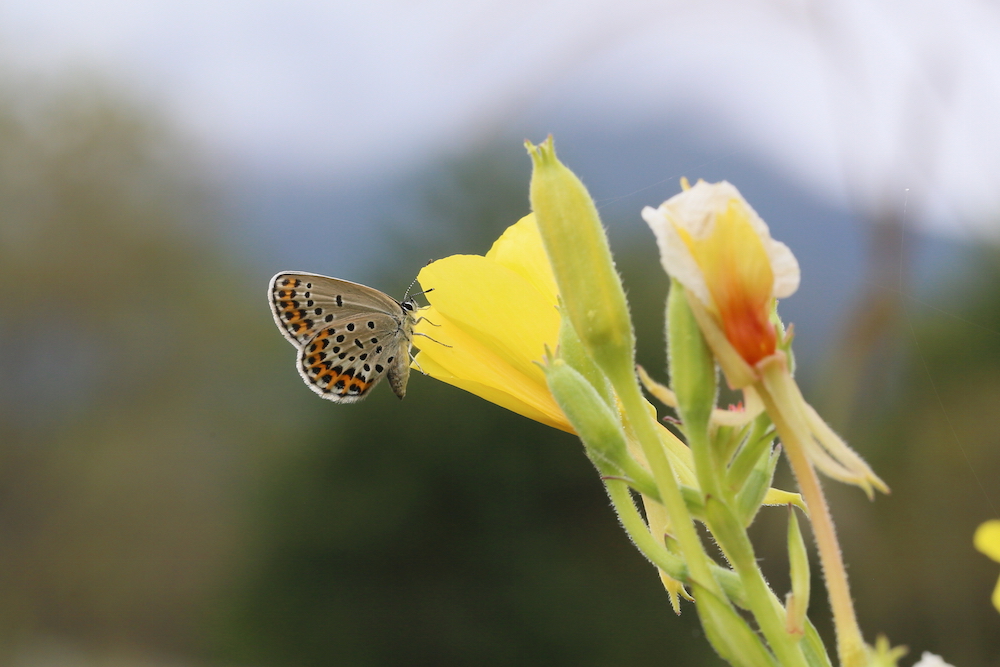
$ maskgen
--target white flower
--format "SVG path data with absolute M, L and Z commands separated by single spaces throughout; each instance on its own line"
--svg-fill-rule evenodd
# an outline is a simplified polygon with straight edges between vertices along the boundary
M 948 663 L 946 663 L 939 655 L 924 651 L 920 660 L 913 667 L 953 667 Z

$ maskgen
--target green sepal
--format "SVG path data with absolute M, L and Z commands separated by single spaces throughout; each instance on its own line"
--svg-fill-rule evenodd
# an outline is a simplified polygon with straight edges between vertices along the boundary
M 754 420 L 752 428 L 726 471 L 726 485 L 731 492 L 736 493 L 743 487 L 747 479 L 769 447 L 774 438 L 774 432 L 770 430 L 771 422 L 766 413 L 762 413 Z
M 700 585 L 693 583 L 691 587 L 700 619 L 707 638 L 720 657 L 736 667 L 778 667 L 777 661 L 765 647 L 761 639 L 727 601 L 721 599 Z
M 780 457 L 780 449 L 764 447 L 761 452 L 757 464 L 753 467 L 742 488 L 736 495 L 736 510 L 744 526 L 749 526 L 753 521 L 768 491 L 771 486 L 776 466 Z
M 790 328 L 786 328 L 777 311 L 777 300 L 774 300 L 772 309 L 769 318 L 771 323 L 775 328 L 777 335 L 777 348 L 785 353 L 788 366 L 789 374 L 794 376 L 795 368 L 795 357 L 792 348 L 792 344 L 794 336 Z
M 804 640 L 800 643 L 805 659 L 810 667 L 833 667 L 825 645 L 815 627 L 807 617 L 805 620 L 806 625 Z
M 588 454 L 603 474 L 621 475 L 634 489 L 653 499 L 659 500 L 659 492 L 651 474 L 635 461 L 628 453 L 626 435 L 618 416 L 582 374 L 560 358 L 556 358 L 544 367 L 550 392 L 587 449 Z
M 791 589 L 786 606 L 787 621 L 786 626 L 789 632 L 794 635 L 802 636 L 805 630 L 806 613 L 808 608 L 810 596 L 810 568 L 805 544 L 799 526 L 794 506 L 788 505 L 789 516 L 788 525 L 788 545 Z
M 666 314 L 666 327 L 667 347 L 671 386 L 677 398 L 677 407 L 685 433 L 696 430 L 700 433 L 707 433 L 708 426 L 712 411 L 715 406 L 718 385 L 715 361 L 690 308 L 684 288 L 676 279 L 672 279 L 667 301 Z
M 616 408 L 616 401 L 613 389 L 609 381 L 582 344 L 569 318 L 564 313 L 561 319 L 559 334 L 558 356 L 582 375 L 604 400 L 609 407 Z
M 700 490 L 681 485 L 681 493 L 688 510 L 693 518 L 700 521 L 705 522 L 705 512 L 703 500 L 703 495 Z

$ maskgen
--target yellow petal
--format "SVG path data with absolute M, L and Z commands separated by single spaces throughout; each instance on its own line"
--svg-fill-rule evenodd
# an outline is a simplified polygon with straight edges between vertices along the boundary
M 1000 562 L 1000 520 L 990 520 L 980 525 L 977 529 L 974 536 L 974 544 L 975 548 L 985 555 L 994 560 Z
M 439 380 L 457 387 L 530 419 L 561 430 L 572 433 L 572 429 L 551 397 L 539 395 L 534 386 L 523 384 L 522 378 L 512 377 L 504 377 L 500 374 L 494 375 L 494 382 L 478 382 L 454 375 L 425 352 L 420 352 L 417 357 L 413 367 Z M 479 369 L 479 377 L 487 377 L 487 370 Z
M 772 506 L 792 504 L 798 507 L 808 516 L 808 510 L 800 494 L 780 490 L 772 487 L 768 490 L 761 504 L 767 506 Z
M 415 368 L 537 421 L 571 432 L 571 428 L 549 393 L 544 374 L 537 364 L 543 358 L 546 345 L 553 350 L 558 339 L 559 321 L 554 283 L 534 221 L 530 215 L 506 231 L 485 257 L 466 255 L 452 256 L 425 266 L 417 278 L 428 294 L 431 307 L 419 313 L 425 319 L 416 326 L 415 345 L 421 350 L 414 363 Z
M 529 214 L 507 229 L 495 243 L 485 257 L 517 273 L 531 283 L 542 297 L 548 299 L 552 305 L 557 305 L 558 291 L 552 271 L 535 218 L 534 214 Z
M 422 288 L 435 290 L 428 297 L 435 310 L 452 324 L 470 336 L 499 359 L 541 386 L 546 386 L 544 371 L 535 363 L 543 360 L 545 343 L 552 345 L 558 340 L 559 315 L 555 305 L 548 301 L 521 275 L 484 257 L 464 255 L 456 255 L 435 262 L 421 269 L 418 278 Z M 443 330 L 423 321 L 416 331 L 436 339 Z M 418 337 L 415 342 L 422 351 L 431 350 L 434 343 L 423 337 Z M 435 356 L 446 356 L 445 352 L 436 349 Z M 445 325 L 430 319 L 434 324 Z

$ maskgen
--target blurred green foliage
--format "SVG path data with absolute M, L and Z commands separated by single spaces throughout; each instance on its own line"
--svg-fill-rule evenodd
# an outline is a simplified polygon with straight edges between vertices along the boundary
M 33 649 L 55 638 L 90 656 L 172 657 L 172 664 L 283 665 L 716 665 L 689 609 L 676 619 L 655 574 L 622 533 L 578 442 L 417 373 L 402 404 L 383 387 L 361 405 L 335 406 L 313 396 L 294 373 L 292 350 L 275 330 L 263 298 L 268 273 L 246 265 L 221 230 L 215 189 L 193 148 L 152 111 L 92 81 L 47 86 L 5 82 L 0 97 L 0 314 L 0 664 L 35 665 Z M 971 549 L 972 531 L 999 508 L 996 408 L 1000 385 L 1000 268 L 995 249 L 983 248 L 956 281 L 914 301 L 858 393 L 854 421 L 837 426 L 892 486 L 893 494 L 870 504 L 855 490 L 828 483 L 864 628 L 966 667 L 1000 665 L 1000 615 L 988 604 L 997 566 Z M 458 252 L 483 253 L 502 230 L 527 212 L 528 160 L 517 141 L 498 149 L 488 144 L 424 172 L 426 206 L 390 223 L 401 258 L 384 258 L 374 287 L 401 293 L 423 261 Z M 619 235 L 618 220 L 606 220 L 636 322 L 641 364 L 665 379 L 662 326 L 666 283 L 650 238 Z M 784 511 L 763 512 L 754 528 L 765 566 L 781 596 L 787 588 Z M 810 613 L 822 619 L 828 612 L 818 590 Z M 112 664 L 95 657 L 74 664 Z
M 870 504 L 840 492 L 833 500 L 846 518 L 844 546 L 856 585 L 855 595 L 862 627 L 883 629 L 894 641 L 944 654 L 953 665 L 1000 665 L 1000 615 L 988 600 L 998 572 L 995 564 L 974 550 L 970 538 L 981 522 L 1000 516 L 1000 335 L 1000 249 L 983 244 L 969 251 L 963 272 L 931 294 L 904 300 L 905 313 L 872 371 L 857 391 L 858 414 L 845 432 L 884 476 L 893 493 Z
M 206 602 L 239 567 L 244 498 L 275 442 L 296 438 L 296 402 L 280 400 L 279 344 L 262 315 L 263 292 L 225 252 L 214 232 L 219 213 L 199 179 L 205 171 L 186 144 L 151 112 L 90 80 L 29 84 L 6 79 L 0 90 L 0 283 L 0 443 L 0 664 L 55 639 L 98 653 L 143 647 L 180 655 L 197 650 Z

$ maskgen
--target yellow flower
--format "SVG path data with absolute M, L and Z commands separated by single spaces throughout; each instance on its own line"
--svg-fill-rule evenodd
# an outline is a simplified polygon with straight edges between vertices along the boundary
M 777 336 L 770 318 L 775 299 L 790 296 L 799 287 L 799 265 L 787 246 L 771 238 L 768 227 L 733 186 L 727 182 L 711 184 L 701 181 L 689 188 L 685 179 L 683 192 L 668 200 L 656 209 L 647 206 L 641 213 L 656 235 L 664 269 L 697 298 L 690 300 L 696 317 L 731 384 L 739 389 L 757 378 L 751 367 L 775 352 Z
M 988 557 L 995 561 L 1000 562 L 1000 520 L 990 520 L 980 525 L 977 529 L 974 536 L 974 542 L 975 548 Z M 999 581 L 992 595 L 992 603 L 1000 612 L 1000 581 Z
M 506 230 L 485 256 L 455 255 L 430 263 L 419 272 L 418 280 L 424 290 L 434 290 L 427 295 L 431 306 L 420 313 L 423 321 L 417 323 L 415 344 L 420 350 L 414 362 L 414 368 L 526 417 L 568 432 L 574 432 L 549 392 L 544 372 L 537 364 L 543 360 L 546 345 L 555 350 L 560 324 L 557 289 L 533 214 L 528 215 Z
M 799 286 L 800 274 L 798 263 L 788 247 L 772 238 L 765 222 L 759 217 L 734 186 L 726 182 L 711 184 L 701 181 L 691 188 L 683 179 L 683 191 L 656 208 L 646 207 L 641 213 L 657 237 L 663 268 L 685 288 L 691 310 L 731 387 L 745 390 L 748 404 L 756 403 L 756 396 L 763 398 L 788 447 L 797 442 L 813 465 L 834 479 L 860 486 L 871 498 L 873 487 L 887 493 L 888 487 L 848 445 L 833 431 L 805 401 L 789 371 L 784 353 L 778 349 L 777 333 L 771 319 L 776 299 L 792 295 Z

